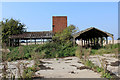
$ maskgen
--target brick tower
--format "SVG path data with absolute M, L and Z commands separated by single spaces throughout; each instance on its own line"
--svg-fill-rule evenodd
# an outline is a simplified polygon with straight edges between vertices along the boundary
M 52 31 L 55 32 L 60 32 L 66 28 L 67 26 L 67 16 L 53 16 L 52 19 L 52 23 L 53 21 L 52 26 Z

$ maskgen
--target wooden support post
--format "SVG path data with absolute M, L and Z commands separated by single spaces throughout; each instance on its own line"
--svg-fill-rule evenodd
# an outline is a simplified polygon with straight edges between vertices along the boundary
M 14 38 L 13 40 L 12 44 L 13 42 L 12 46 L 14 46 Z
M 106 37 L 106 44 L 108 44 L 108 37 Z
M 11 45 L 13 48 L 13 39 L 11 39 Z
M 88 39 L 86 39 L 86 47 L 88 47 Z
M 44 40 L 43 38 L 43 42 L 44 44 Z
M 42 43 L 42 37 L 41 39 L 41 45 Z
M 35 45 L 36 43 L 36 38 L 35 40 Z
M 14 44 L 16 48 L 17 44 L 17 39 L 15 39 L 15 44 Z
M 13 46 L 15 46 L 15 39 L 13 39 Z
M 83 40 L 81 38 L 81 44 L 83 47 Z
M 10 46 L 11 43 L 10 38 L 9 40 L 9 48 L 11 45 Z
M 89 44 L 89 37 L 88 39 L 88 46 Z
M 91 47 L 92 45 L 92 37 L 91 39 Z
M 26 38 L 26 45 L 28 45 L 28 40 Z
M 98 45 L 99 38 L 97 36 L 97 43 Z
M 20 39 L 18 39 L 18 46 L 20 46 Z
M 101 36 L 101 46 L 103 46 L 103 40 Z
M 73 46 L 75 46 L 75 38 L 73 38 Z
M 86 40 L 86 46 L 87 44 L 87 38 Z
M 83 46 L 85 46 L 85 40 L 83 40 L 84 44 Z
M 114 37 L 112 35 L 112 44 L 114 44 Z
M 95 36 L 94 38 L 94 47 L 95 45 Z
M 17 47 L 19 43 L 19 39 L 17 39 Z

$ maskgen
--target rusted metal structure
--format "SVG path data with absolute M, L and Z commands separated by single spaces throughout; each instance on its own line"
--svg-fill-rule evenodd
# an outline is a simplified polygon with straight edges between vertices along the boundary
M 9 46 L 19 46 L 20 40 L 26 40 L 26 45 L 28 45 L 28 40 L 34 40 L 34 41 L 36 45 L 36 39 L 41 39 L 43 42 L 44 44 L 44 39 L 52 39 L 52 36 L 55 34 L 51 31 L 43 31 L 41 32 L 26 32 L 22 34 L 14 35 L 10 36 L 9 39 Z
M 73 35 L 74 39 L 73 40 L 75 46 L 75 40 L 77 40 L 77 39 L 81 41 L 81 45 L 84 46 L 94 46 L 99 43 L 97 42 L 100 41 L 100 44 L 102 47 L 103 43 L 103 38 L 107 39 L 105 40 L 107 45 L 108 43 L 108 37 L 111 37 L 112 39 L 112 44 L 114 44 L 114 39 L 113 34 L 111 34 L 107 32 L 105 32 L 96 28 L 92 27 L 91 27 L 87 29 L 79 32 Z

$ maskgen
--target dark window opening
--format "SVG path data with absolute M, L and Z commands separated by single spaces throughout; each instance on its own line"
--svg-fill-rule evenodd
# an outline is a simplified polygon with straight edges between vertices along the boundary
M 55 27 L 55 25 L 52 26 Z

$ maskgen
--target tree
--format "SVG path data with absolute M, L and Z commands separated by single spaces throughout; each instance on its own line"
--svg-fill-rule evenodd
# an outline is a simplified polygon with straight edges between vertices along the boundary
M 61 32 L 55 33 L 55 36 L 53 36 L 53 41 L 61 44 L 62 43 L 66 43 L 70 42 L 73 38 L 72 36 L 75 32 L 76 34 L 77 28 L 73 25 L 71 25 L 69 26 Z
M 2 43 L 6 43 L 7 46 L 9 42 L 9 36 L 12 35 L 20 34 L 26 31 L 25 26 L 25 25 L 19 22 L 19 21 L 12 18 L 10 19 L 4 19 L 4 20 L 0 22 L 0 25 L 2 29 Z

